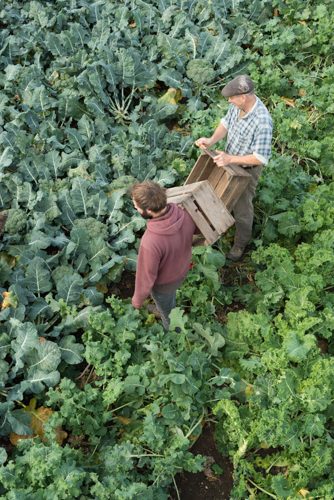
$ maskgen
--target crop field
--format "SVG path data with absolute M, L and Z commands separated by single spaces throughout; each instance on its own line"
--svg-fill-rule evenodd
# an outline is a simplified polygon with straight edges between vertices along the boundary
M 0 0 L 0 299 L 0 498 L 7 500 L 189 500 L 185 493 L 201 472 L 214 492 L 207 500 L 334 499 L 334 15 L 332 0 Z M 272 156 L 262 174 L 256 194 L 253 238 L 242 261 L 232 264 L 224 258 L 233 240 L 233 227 L 215 245 L 193 247 L 193 266 L 177 295 L 177 306 L 172 312 L 169 333 L 145 308 L 133 309 L 131 299 L 138 247 L 146 222 L 134 209 L 127 190 L 136 181 L 151 179 L 167 187 L 182 185 L 200 154 L 194 140 L 210 136 L 229 106 L 219 91 L 234 75 L 248 73 L 256 84 L 256 93 L 269 109 L 275 126 Z M 217 453 L 214 460 L 202 442 L 198 453 L 194 451 L 208 428 Z

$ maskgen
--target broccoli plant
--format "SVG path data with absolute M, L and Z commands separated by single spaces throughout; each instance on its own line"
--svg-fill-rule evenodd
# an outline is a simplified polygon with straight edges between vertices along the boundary
M 27 221 L 27 217 L 25 212 L 21 209 L 9 209 L 7 212 L 7 219 L 6 219 L 4 231 L 10 235 L 14 235 L 18 233 L 23 233 L 26 229 Z
M 189 61 L 186 72 L 188 78 L 193 81 L 196 85 L 201 86 L 212 81 L 215 77 L 215 71 L 212 65 L 208 60 L 202 59 L 194 59 Z

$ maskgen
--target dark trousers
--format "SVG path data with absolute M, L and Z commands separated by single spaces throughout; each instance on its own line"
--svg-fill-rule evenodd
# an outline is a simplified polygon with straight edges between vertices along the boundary
M 251 179 L 248 185 L 233 208 L 232 212 L 235 219 L 235 229 L 234 245 L 244 248 L 248 244 L 251 239 L 254 214 L 253 201 L 257 184 L 263 167 L 258 165 L 257 167 L 247 168 L 244 170 L 251 175 Z
M 167 284 L 165 288 L 163 285 L 159 285 L 158 289 L 152 288 L 151 295 L 161 316 L 163 327 L 165 330 L 169 330 L 169 315 L 171 311 L 176 305 L 176 291 L 180 284 L 178 283 L 174 286 L 168 285 Z

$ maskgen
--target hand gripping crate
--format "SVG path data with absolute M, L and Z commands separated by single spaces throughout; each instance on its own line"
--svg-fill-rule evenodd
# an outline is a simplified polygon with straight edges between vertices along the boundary
M 237 165 L 232 165 L 224 167 L 219 167 L 214 163 L 213 159 L 216 153 L 215 151 L 205 150 L 204 154 L 199 157 L 188 177 L 185 182 L 185 185 L 205 180 L 208 180 L 215 192 L 218 198 L 222 200 L 228 211 L 232 211 L 234 206 L 250 181 L 251 177 L 244 168 Z
M 206 246 L 212 244 L 234 224 L 234 219 L 228 211 L 223 203 L 217 196 L 209 182 L 206 180 L 178 187 L 170 188 L 166 190 L 168 203 L 175 203 L 182 206 L 189 214 L 204 237 Z

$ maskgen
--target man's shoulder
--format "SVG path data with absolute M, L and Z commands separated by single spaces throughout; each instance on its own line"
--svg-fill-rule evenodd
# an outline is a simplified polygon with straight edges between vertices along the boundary
M 269 111 L 263 102 L 257 97 L 257 103 L 254 111 L 255 111 L 254 115 L 257 121 L 261 124 L 267 123 L 268 125 L 272 125 L 272 118 Z
M 147 228 L 144 233 L 140 241 L 140 247 L 142 251 L 149 252 L 150 254 L 154 254 L 159 251 L 160 246 L 161 248 L 161 236 L 151 231 Z
M 229 104 L 227 111 L 227 114 L 231 116 L 237 116 L 239 112 L 238 108 L 233 104 Z
M 270 113 L 268 109 L 264 103 L 261 99 L 257 97 L 257 101 L 255 111 L 256 109 L 257 113 L 268 115 L 270 116 Z

